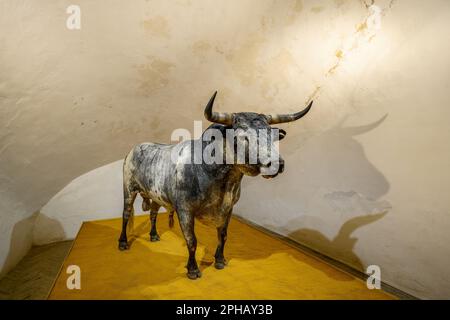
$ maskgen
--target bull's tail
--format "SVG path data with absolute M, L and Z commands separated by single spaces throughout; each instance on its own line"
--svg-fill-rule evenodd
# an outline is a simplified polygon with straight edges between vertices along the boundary
M 174 211 L 170 211 L 172 212 L 169 212 L 169 227 L 172 228 L 173 228 L 174 224 Z
M 142 205 L 142 209 L 144 212 L 149 211 L 150 211 L 151 207 L 151 203 L 149 198 L 145 197 L 141 192 L 141 197 L 143 198 Z

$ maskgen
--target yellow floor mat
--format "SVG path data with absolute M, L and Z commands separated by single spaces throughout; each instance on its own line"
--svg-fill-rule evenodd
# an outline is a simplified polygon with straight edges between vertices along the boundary
M 149 242 L 150 221 L 148 216 L 136 216 L 134 223 L 134 236 L 129 236 L 130 249 L 126 251 L 119 251 L 117 245 L 121 227 L 121 219 L 102 220 L 83 223 L 72 248 L 49 295 L 49 299 L 393 299 L 392 296 L 380 290 L 369 290 L 364 282 L 338 269 L 240 221 L 233 218 L 230 223 L 225 253 L 228 264 L 223 270 L 215 270 L 214 265 L 214 254 L 217 243 L 216 230 L 197 221 L 195 227 L 198 243 L 196 257 L 203 276 L 196 280 L 188 280 L 185 267 L 188 253 L 177 220 L 173 229 L 168 229 L 168 215 L 164 213 L 158 215 L 157 229 L 161 238 L 160 242 Z M 78 265 L 81 271 L 81 289 L 68 290 L 66 283 L 69 276 L 66 272 L 68 265 Z

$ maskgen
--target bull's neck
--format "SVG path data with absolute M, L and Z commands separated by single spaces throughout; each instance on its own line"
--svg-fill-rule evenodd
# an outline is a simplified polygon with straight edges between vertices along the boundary
M 212 174 L 214 180 L 222 183 L 228 187 L 225 188 L 228 188 L 232 186 L 232 185 L 236 185 L 241 183 L 243 177 L 243 173 L 240 171 L 236 165 L 222 165 L 222 166 L 212 171 L 210 171 L 210 174 Z
M 240 182 L 243 176 L 242 172 L 239 169 L 237 164 L 233 163 L 226 163 L 226 148 L 224 147 L 222 151 L 223 155 L 222 161 L 218 163 L 214 162 L 209 164 L 202 161 L 202 167 L 207 174 L 216 179 L 222 180 L 225 179 L 230 179 L 235 181 Z M 203 141 L 202 144 L 202 150 L 211 143 Z
M 223 143 L 221 147 L 222 154 L 221 161 L 214 161 L 210 164 L 205 163 L 204 160 L 202 166 L 205 172 L 209 175 L 216 180 L 225 180 L 235 181 L 239 184 L 242 179 L 243 175 L 235 163 L 227 163 L 226 157 L 227 150 L 225 140 L 226 142 L 226 129 L 229 127 L 219 124 L 213 124 L 205 130 L 200 138 L 197 142 L 201 145 L 202 155 L 204 150 L 214 142 L 208 140 L 210 139 L 203 139 L 203 135 L 209 130 L 213 129 L 219 131 L 223 139 Z

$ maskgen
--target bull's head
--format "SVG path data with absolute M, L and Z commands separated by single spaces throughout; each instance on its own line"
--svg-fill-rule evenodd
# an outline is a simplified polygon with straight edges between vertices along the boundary
M 272 178 L 283 172 L 284 168 L 284 160 L 279 154 L 275 142 L 284 138 L 286 135 L 286 130 L 270 127 L 274 124 L 285 123 L 295 121 L 306 115 L 309 111 L 313 102 L 312 100 L 305 109 L 299 112 L 291 114 L 282 114 L 268 115 L 250 112 L 230 113 L 225 113 L 213 112 L 212 110 L 217 90 L 210 99 L 206 107 L 204 112 L 206 119 L 212 122 L 224 125 L 234 132 L 233 146 L 234 152 L 243 157 L 237 164 L 241 172 L 246 175 L 255 176 L 261 173 L 264 178 Z M 243 150 L 242 154 L 238 150 Z

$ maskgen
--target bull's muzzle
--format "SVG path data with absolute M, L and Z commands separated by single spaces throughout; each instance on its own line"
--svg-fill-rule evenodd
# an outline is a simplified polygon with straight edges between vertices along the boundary
M 262 176 L 267 179 L 273 178 L 284 171 L 285 164 L 284 160 L 280 158 L 276 161 L 274 161 L 270 162 L 265 165 L 261 166 L 261 168 Z M 265 172 L 269 172 L 266 175 Z

